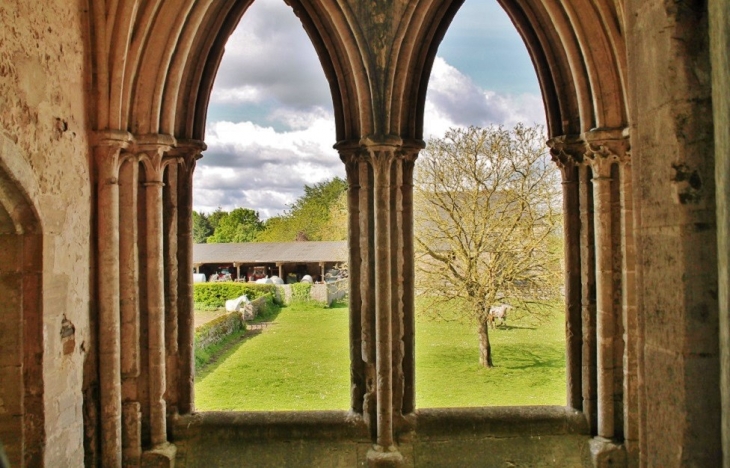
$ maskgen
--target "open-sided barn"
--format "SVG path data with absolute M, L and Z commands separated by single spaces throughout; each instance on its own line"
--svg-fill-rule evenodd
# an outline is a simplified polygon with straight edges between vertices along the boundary
M 303 242 L 290 242 L 193 244 L 193 263 L 196 273 L 202 273 L 209 277 L 227 270 L 234 279 L 254 280 L 262 276 L 278 276 L 288 283 L 297 281 L 308 274 L 316 281 L 323 281 L 327 271 L 343 264 L 347 261 L 347 241 L 307 241 Z

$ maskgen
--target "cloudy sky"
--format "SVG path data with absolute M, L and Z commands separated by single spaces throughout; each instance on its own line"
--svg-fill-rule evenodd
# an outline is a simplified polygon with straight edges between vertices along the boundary
M 332 146 L 335 142 L 335 128 L 329 88 L 315 52 L 298 19 L 282 0 L 256 0 L 246 13 L 228 43 L 215 83 L 209 107 L 205 140 L 209 148 L 196 167 L 194 183 L 194 209 L 208 213 L 220 207 L 226 211 L 241 206 L 258 210 L 262 220 L 281 213 L 303 193 L 303 186 L 344 175 L 344 168 Z M 523 43 L 506 15 L 494 0 L 467 0 L 457 15 L 440 47 L 429 84 L 425 118 L 425 138 L 442 136 L 449 127 L 456 126 L 499 124 L 511 125 L 520 122 L 544 124 L 544 112 L 535 73 Z

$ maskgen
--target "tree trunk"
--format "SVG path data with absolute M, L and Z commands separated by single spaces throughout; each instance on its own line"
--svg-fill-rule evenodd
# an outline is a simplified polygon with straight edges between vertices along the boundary
M 479 327 L 479 341 L 480 361 L 480 365 L 489 368 L 493 367 L 491 348 L 488 329 L 489 329 L 489 323 L 486 319 L 484 320 L 480 320 Z

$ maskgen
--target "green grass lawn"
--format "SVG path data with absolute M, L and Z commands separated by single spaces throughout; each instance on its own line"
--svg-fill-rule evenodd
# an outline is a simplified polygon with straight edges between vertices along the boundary
M 436 321 L 421 319 L 417 321 L 416 346 L 416 404 L 418 408 L 435 407 L 502 406 L 509 405 L 564 405 L 566 400 L 565 373 L 565 351 L 564 320 L 559 313 L 540 324 L 526 316 L 519 320 L 508 320 L 508 325 L 490 331 L 494 368 L 488 369 L 479 366 L 478 337 L 475 325 L 466 323 Z
M 312 305 L 295 305 L 282 309 L 270 326 L 258 334 L 247 332 L 250 337 L 232 347 L 196 376 L 196 407 L 200 410 L 318 410 L 349 409 L 349 393 L 348 311 L 346 307 L 323 308 Z M 510 319 L 507 326 L 490 332 L 495 369 L 484 369 L 479 366 L 476 328 L 471 323 L 435 321 L 420 317 L 417 321 L 416 350 L 416 386 L 418 407 L 452 407 L 514 405 L 565 405 L 565 340 L 562 314 L 556 312 L 554 317 L 540 324 L 526 316 L 516 320 Z
M 197 410 L 241 410 L 248 411 L 271 410 L 314 410 L 349 409 L 349 372 L 348 311 L 346 307 L 323 308 L 319 306 L 299 304 L 283 308 L 270 325 L 258 334 L 251 333 L 241 344 L 230 349 L 213 364 L 206 367 L 200 375 L 196 376 L 195 402 Z

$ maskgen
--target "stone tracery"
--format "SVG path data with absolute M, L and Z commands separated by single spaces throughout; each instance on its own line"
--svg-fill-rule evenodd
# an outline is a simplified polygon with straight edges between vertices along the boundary
M 89 361 L 84 365 L 87 461 L 106 466 L 172 461 L 174 450 L 168 443 L 185 444 L 180 421 L 215 420 L 214 415 L 193 415 L 191 280 L 191 177 L 204 133 L 206 103 L 225 41 L 250 1 L 132 0 L 90 2 L 89 35 L 92 59 L 88 73 L 96 97 L 89 102 L 95 198 L 90 250 L 95 271 L 89 323 L 77 327 L 98 334 L 87 345 Z M 682 219 L 671 226 L 686 235 L 676 242 L 682 263 L 696 250 L 689 231 L 713 224 L 702 211 L 662 204 L 661 194 L 635 196 L 633 183 L 663 172 L 650 153 L 686 155 L 691 166 L 703 166 L 678 130 L 672 143 L 655 142 L 648 113 L 669 108 L 694 123 L 702 119 L 679 108 L 680 99 L 710 86 L 677 84 L 669 104 L 653 93 L 638 94 L 648 66 L 642 64 L 644 31 L 661 30 L 651 18 L 684 24 L 703 17 L 701 10 L 689 18 L 637 5 L 641 2 L 501 0 L 529 48 L 543 91 L 554 153 L 563 170 L 566 217 L 566 316 L 568 328 L 568 407 L 583 412 L 578 419 L 566 413 L 554 418 L 568 425 L 584 417 L 590 429 L 577 431 L 622 444 L 632 464 L 675 435 L 666 435 L 645 417 L 659 399 L 645 393 L 664 373 L 644 373 L 644 348 L 657 368 L 668 359 L 678 362 L 684 379 L 707 354 L 699 343 L 685 337 L 678 353 L 642 322 L 669 309 L 695 334 L 689 311 L 703 306 L 713 318 L 712 302 L 699 290 L 714 277 L 663 278 L 649 262 L 637 269 L 637 257 L 651 258 L 652 241 L 668 234 L 661 230 L 673 214 Z M 411 173 L 420 144 L 427 78 L 439 42 L 460 1 L 395 2 L 377 5 L 377 14 L 360 2 L 340 0 L 290 1 L 312 39 L 330 82 L 336 110 L 338 147 L 349 169 L 351 261 L 361 278 L 352 286 L 352 419 L 357 428 L 368 427 L 373 464 L 379 463 L 378 451 L 411 462 L 409 437 L 428 432 L 429 423 L 470 424 L 483 414 L 417 411 L 414 405 Z M 670 284 L 683 308 L 651 302 L 651 282 Z M 68 396 L 52 385 L 44 410 L 55 415 L 47 420 L 50 437 L 59 435 L 56 398 Z M 689 440 L 698 423 L 687 421 L 672 433 Z M 595 456 L 598 464 L 615 450 L 597 439 Z M 632 148 L 642 165 L 629 161 L 626 127 L 632 123 Z M 699 453 L 712 442 L 688 442 L 683 453 Z M 40 243 L 52 254 L 61 237 L 54 233 Z M 48 460 L 59 456 L 62 442 L 50 438 Z M 676 71 L 689 59 L 679 54 L 667 60 Z M 515 409 L 508 422 L 523 423 L 529 419 Z M 53 260 L 42 273 L 58 280 Z M 672 394 L 681 405 L 691 405 L 679 390 Z M 643 222 L 640 238 L 634 230 L 634 220 Z M 708 96 L 693 94 L 693 106 Z M 50 219 L 47 208 L 37 228 Z M 682 276 L 680 266 L 666 273 Z M 675 35 L 692 35 L 682 26 Z M 57 187 L 42 195 L 51 200 Z M 47 290 L 65 290 L 54 282 Z M 36 159 L 34 171 L 45 174 Z M 276 426 L 274 414 L 265 427 Z M 3 73 L 15 73 L 2 62 Z

